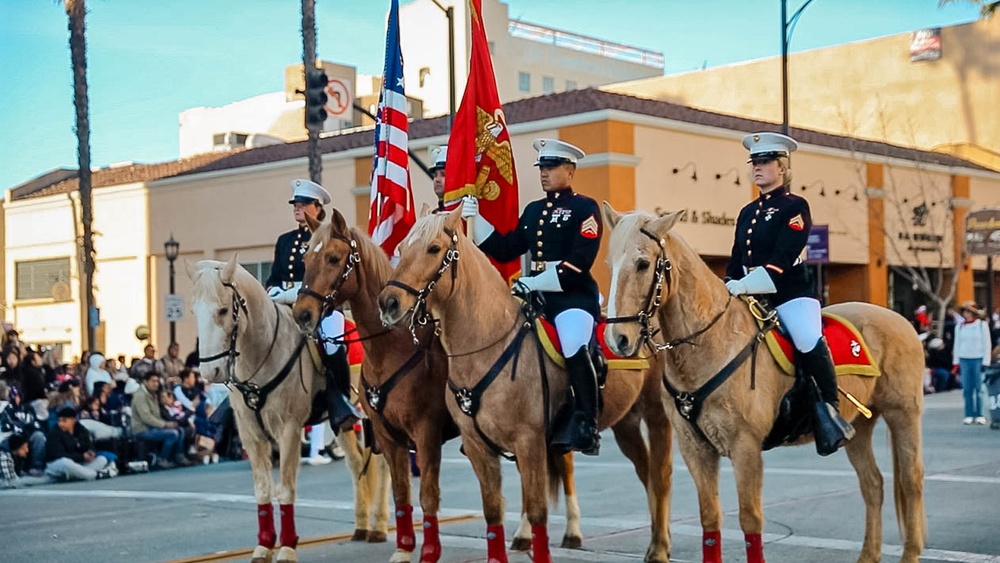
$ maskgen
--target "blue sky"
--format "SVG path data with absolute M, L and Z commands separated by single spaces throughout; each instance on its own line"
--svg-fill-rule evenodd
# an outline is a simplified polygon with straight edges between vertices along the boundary
M 220 105 L 283 88 L 283 68 L 301 59 L 299 1 L 287 0 L 88 0 L 88 49 L 91 108 L 91 147 L 94 166 L 123 161 L 156 162 L 177 158 L 179 112 L 192 107 Z M 513 18 L 664 52 L 667 74 L 775 55 L 780 52 L 780 0 L 507 0 Z M 10 187 L 56 167 L 75 167 L 76 159 L 71 77 L 66 14 L 53 0 L 0 0 L 0 188 Z M 969 22 L 978 16 L 977 8 L 961 4 L 938 9 L 938 0 L 816 0 L 802 15 L 791 45 L 792 52 L 930 27 Z M 320 58 L 356 66 L 361 73 L 380 74 L 384 45 L 384 19 L 390 0 L 316 0 Z M 789 0 L 791 13 L 803 0 Z

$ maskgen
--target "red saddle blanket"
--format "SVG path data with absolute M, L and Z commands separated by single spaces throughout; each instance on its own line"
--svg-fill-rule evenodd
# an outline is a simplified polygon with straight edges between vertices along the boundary
M 623 358 L 613 354 L 607 346 L 604 337 L 606 323 L 603 318 L 596 328 L 597 339 L 607 360 L 609 369 L 642 370 L 650 368 L 648 360 L 636 358 Z M 555 326 L 546 319 L 539 317 L 536 321 L 536 329 L 540 340 L 545 351 L 554 362 L 561 367 L 565 367 L 565 363 Z
M 849 320 L 834 314 L 822 312 L 822 331 L 829 344 L 837 375 L 854 375 L 876 377 L 880 375 L 880 370 L 875 364 L 864 340 L 857 328 Z M 773 357 L 787 375 L 794 376 L 794 345 L 784 332 L 773 330 L 767 333 L 765 341 Z

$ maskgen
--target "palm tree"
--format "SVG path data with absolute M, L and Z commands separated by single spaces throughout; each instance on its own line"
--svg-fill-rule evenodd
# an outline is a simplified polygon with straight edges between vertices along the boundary
M 95 270 L 95 250 L 93 244 L 93 211 L 90 150 L 89 139 L 90 134 L 88 88 L 86 72 L 87 68 L 85 28 L 85 19 L 86 11 L 85 0 L 64 0 L 64 5 L 68 18 L 69 41 L 74 87 L 74 103 L 76 118 L 76 130 L 78 145 L 78 173 L 81 208 L 81 220 L 83 227 L 82 254 L 82 289 L 85 308 L 82 316 L 86 329 L 85 350 L 93 351 L 96 347 L 95 338 L 95 328 L 90 321 L 90 312 L 95 309 L 93 278 Z
M 310 70 L 316 68 L 316 40 L 315 0 L 302 0 L 302 28 L 304 75 L 304 80 Z M 308 135 L 307 147 L 309 174 L 311 181 L 321 184 L 322 166 L 321 156 L 318 144 L 320 126 L 311 124 L 306 123 Z
M 942 6 L 960 1 L 967 3 L 978 5 L 981 7 L 981 15 L 984 19 L 989 18 L 1000 8 L 1000 0 L 940 0 L 939 5 Z

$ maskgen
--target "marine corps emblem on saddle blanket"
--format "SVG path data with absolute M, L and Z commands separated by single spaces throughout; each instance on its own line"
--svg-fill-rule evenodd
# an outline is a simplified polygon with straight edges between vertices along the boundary
M 848 319 L 826 312 L 822 312 L 822 332 L 828 343 L 835 366 L 837 375 L 852 375 L 876 377 L 882 375 L 872 359 L 869 349 L 857 328 Z M 784 332 L 773 330 L 767 333 L 765 341 L 770 352 L 786 375 L 794 376 L 795 372 L 793 357 L 795 352 L 794 345 Z

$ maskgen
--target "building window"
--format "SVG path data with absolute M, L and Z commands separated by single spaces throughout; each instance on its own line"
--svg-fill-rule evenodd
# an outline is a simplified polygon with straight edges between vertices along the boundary
M 248 136 L 247 134 L 233 133 L 234 140 L 234 144 L 240 146 L 244 146 L 247 140 Z
M 577 85 L 576 81 L 571 80 L 567 80 L 566 83 L 566 90 L 569 91 L 577 89 Z
M 225 145 L 226 141 L 226 133 L 217 133 L 213 135 L 213 146 L 217 146 L 216 147 Z
M 518 72 L 518 87 L 519 91 L 524 92 L 530 92 L 531 88 L 530 83 L 530 74 L 525 72 Z
M 42 299 L 57 299 L 61 301 L 69 299 L 68 293 L 70 278 L 70 257 L 15 262 L 15 275 L 16 281 L 15 296 L 16 300 Z
M 544 76 L 542 80 L 542 90 L 543 94 L 548 94 L 554 92 L 554 78 L 552 77 Z
M 263 285 L 271 274 L 272 262 L 268 261 L 269 262 L 263 262 L 241 263 L 242 266 Z

